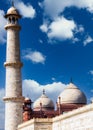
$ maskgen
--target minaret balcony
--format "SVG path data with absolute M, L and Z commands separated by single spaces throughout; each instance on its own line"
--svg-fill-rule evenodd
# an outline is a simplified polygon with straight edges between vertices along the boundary
M 4 65 L 6 67 L 10 66 L 9 67 L 21 68 L 23 65 L 23 63 L 21 62 L 5 62 Z
M 11 28 L 15 30 L 20 30 L 21 29 L 20 25 L 16 24 L 14 24 L 10 23 L 5 26 L 6 31 L 7 29 L 11 29 Z

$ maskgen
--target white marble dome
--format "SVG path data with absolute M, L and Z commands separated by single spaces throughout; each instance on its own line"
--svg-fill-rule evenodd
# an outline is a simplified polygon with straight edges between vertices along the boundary
M 43 90 L 43 94 L 35 101 L 33 105 L 33 109 L 37 111 L 41 109 L 42 106 L 42 110 L 54 110 L 54 104 L 52 100 L 46 96 L 45 92 Z
M 87 102 L 87 100 L 85 94 L 77 87 L 72 83 L 70 83 L 64 91 L 59 95 L 60 99 L 60 102 L 61 104 L 66 103 L 79 104 L 86 104 Z M 58 101 L 59 103 L 59 99 L 58 97 Z

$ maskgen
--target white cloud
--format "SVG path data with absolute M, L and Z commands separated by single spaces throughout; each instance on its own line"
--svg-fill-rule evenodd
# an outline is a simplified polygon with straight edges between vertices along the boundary
M 74 21 L 73 20 L 69 20 L 63 17 L 58 17 L 51 23 L 49 24 L 51 25 L 47 25 L 43 24 L 40 28 L 43 32 L 46 32 L 49 38 L 52 39 L 52 38 L 61 40 L 70 39 L 74 37 L 74 32 L 72 32 L 76 29 L 76 25 Z
M 30 79 L 26 79 L 24 80 L 23 81 L 23 92 L 25 96 L 29 95 L 29 97 L 33 100 L 31 101 L 35 101 L 39 96 L 41 96 L 43 89 L 45 89 L 46 93 L 46 95 L 54 101 L 54 103 L 56 103 L 58 95 L 63 91 L 66 86 L 66 85 L 61 82 L 54 82 L 50 84 L 42 85 L 37 82 L 37 81 Z
M 81 41 L 77 38 L 73 38 L 73 41 L 71 42 L 75 43 Z
M 25 4 L 20 0 L 21 1 L 17 1 L 19 0 L 15 1 L 15 4 L 21 14 L 24 18 L 31 18 L 31 19 L 35 17 L 36 13 L 35 9 L 33 8 L 31 4 Z
M 43 40 L 39 39 L 39 43 L 43 44 Z
M 4 105 L 3 98 L 5 94 L 5 92 L 4 88 L 1 88 L 0 91 L 0 130 L 3 130 L 4 129 L 4 125 L 5 115 L 5 110 Z
M 66 7 L 72 7 L 73 6 L 79 8 L 84 8 L 90 12 L 93 13 L 93 0 L 57 0 L 59 1 L 55 0 L 44 0 L 44 2 L 42 4 L 44 8 L 46 14 L 53 18 L 58 16 L 60 13 L 64 11 Z
M 78 25 L 76 29 L 76 33 L 81 33 L 81 35 L 84 31 L 85 30 L 83 26 L 82 25 Z
M 51 78 L 53 82 L 54 81 L 57 79 L 54 77 Z
M 77 38 L 75 38 L 75 34 L 80 33 L 82 35 L 84 32 L 84 27 L 81 25 L 76 25 L 75 21 L 73 20 L 69 20 L 64 17 L 64 16 L 62 17 L 63 14 L 62 13 L 65 9 L 66 7 L 70 7 L 74 6 L 81 9 L 81 8 L 85 8 L 89 11 L 92 12 L 92 8 L 91 4 L 93 4 L 93 0 L 88 0 L 90 1 L 84 0 L 77 0 L 79 1 L 71 0 L 57 0 L 59 1 L 53 0 L 44 0 L 40 5 L 42 4 L 44 11 L 44 18 L 45 18 L 43 23 L 40 27 L 41 31 L 47 34 L 48 38 L 50 38 L 49 41 L 52 40 L 53 43 L 53 39 L 56 40 L 65 40 L 70 39 L 74 40 L 72 42 L 74 43 L 79 41 L 79 39 Z M 49 19 L 46 19 L 45 15 L 46 16 L 50 16 L 48 17 Z M 49 20 L 50 18 L 52 20 Z
M 81 32 L 84 32 L 84 27 L 83 26 L 79 26 L 79 30 L 77 31 Z
M 67 20 L 66 18 L 62 17 L 60 18 L 58 18 L 54 21 L 53 21 L 49 27 L 48 37 L 51 38 L 56 37 L 54 38 L 63 39 L 69 39 L 73 37 L 73 32 L 76 27 L 76 26 L 73 20 Z
M 84 41 L 84 46 L 85 46 L 90 43 L 93 42 L 93 38 L 91 36 L 87 36 L 85 40 Z
M 28 60 L 30 60 L 34 63 L 40 63 L 44 64 L 46 59 L 46 58 L 41 52 L 35 51 L 28 51 L 27 54 L 24 55 L 24 58 Z
M 92 96 L 89 100 L 92 104 L 93 102 L 93 98 Z M 93 90 L 92 91 L 93 93 Z
M 48 29 L 48 25 L 44 23 L 44 24 L 40 26 L 41 31 L 47 33 Z
M 38 2 L 38 4 L 42 9 L 43 7 L 43 6 L 41 2 Z
M 93 70 L 90 70 L 89 72 L 92 76 L 93 74 Z
M 6 19 L 4 17 L 5 14 L 3 10 L 0 10 L 0 22 L 1 20 L 0 25 L 0 44 L 2 44 L 6 42 L 6 32 L 4 28 L 4 27 L 6 23 Z

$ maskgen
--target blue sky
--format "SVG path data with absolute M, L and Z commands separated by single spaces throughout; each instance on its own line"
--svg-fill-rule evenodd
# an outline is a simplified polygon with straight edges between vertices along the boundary
M 58 96 L 69 83 L 72 76 L 74 84 L 78 86 L 87 96 L 88 101 L 89 103 L 93 96 L 93 37 L 93 0 L 77 0 L 79 1 L 71 0 L 35 0 L 14 0 L 15 6 L 23 17 L 20 21 L 20 25 L 23 27 L 20 33 L 21 57 L 21 59 L 24 65 L 22 69 L 23 93 L 23 95 L 31 97 L 33 101 L 41 95 L 43 88 L 45 88 L 47 94 L 52 100 L 56 102 Z M 2 97 L 4 96 L 5 86 L 5 69 L 3 65 L 6 59 L 6 32 L 4 28 L 6 21 L 3 16 L 11 5 L 11 0 L 1 0 L 0 3 L 0 118 L 1 116 L 0 123 L 0 130 L 2 130 L 4 126 L 4 104 L 2 101 Z

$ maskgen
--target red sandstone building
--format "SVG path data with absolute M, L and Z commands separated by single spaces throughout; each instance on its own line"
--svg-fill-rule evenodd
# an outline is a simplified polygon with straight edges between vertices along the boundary
M 27 121 L 33 118 L 51 118 L 61 114 L 65 113 L 74 109 L 76 109 L 83 106 L 87 103 L 87 100 L 85 94 L 77 87 L 72 83 L 71 82 L 63 92 L 61 92 L 61 93 L 58 97 L 56 104 L 56 109 L 54 104 L 53 102 L 50 98 L 46 96 L 45 92 L 43 89 L 43 94 L 33 103 L 30 98 L 25 98 L 25 100 L 23 106 L 23 121 Z M 32 102 L 33 104 L 33 109 L 32 106 Z

